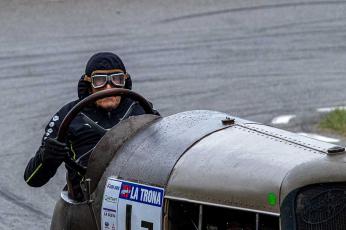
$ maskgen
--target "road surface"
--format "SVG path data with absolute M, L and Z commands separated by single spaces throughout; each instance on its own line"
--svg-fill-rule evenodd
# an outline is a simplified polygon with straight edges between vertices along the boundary
M 173 1 L 141 0 L 5 0 L 0 2 L 0 88 L 1 107 L 0 116 L 1 160 L 0 177 L 0 229 L 48 229 L 55 202 L 64 183 L 64 168 L 43 188 L 30 188 L 23 182 L 23 172 L 27 162 L 39 146 L 44 127 L 52 115 L 67 102 L 77 97 L 76 89 L 77 81 L 83 73 L 86 61 L 93 53 L 101 51 L 113 51 L 122 57 L 134 82 L 134 89 L 152 101 L 157 109 L 165 116 L 186 110 L 199 109 L 217 110 L 268 124 L 273 117 L 283 114 L 308 114 L 321 107 L 345 105 L 346 67 L 346 1 L 282 0 L 231 0 L 177 0 Z

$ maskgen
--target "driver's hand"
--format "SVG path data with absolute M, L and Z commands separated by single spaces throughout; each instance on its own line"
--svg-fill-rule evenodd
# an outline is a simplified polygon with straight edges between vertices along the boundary
M 66 144 L 58 141 L 56 139 L 48 138 L 47 138 L 43 146 L 43 151 L 41 151 L 41 155 L 42 163 L 47 166 L 51 165 L 57 167 L 59 167 L 62 162 L 69 156 L 69 149 L 68 149 Z

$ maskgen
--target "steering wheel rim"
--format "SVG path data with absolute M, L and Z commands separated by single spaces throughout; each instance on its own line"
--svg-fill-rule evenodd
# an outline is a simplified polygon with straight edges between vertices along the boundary
M 76 117 L 78 113 L 82 111 L 86 106 L 100 99 L 111 96 L 121 96 L 129 98 L 139 102 L 139 103 L 147 114 L 154 114 L 154 110 L 153 110 L 151 105 L 144 97 L 139 94 L 127 89 L 112 88 L 114 89 L 109 89 L 94 93 L 85 98 L 76 104 L 68 113 L 63 120 L 59 128 L 57 136 L 57 141 L 63 142 L 67 134 L 69 126 L 74 118 Z M 80 173 L 84 175 L 86 171 L 86 167 L 80 165 L 76 162 L 70 158 L 65 159 L 65 163 L 73 169 Z

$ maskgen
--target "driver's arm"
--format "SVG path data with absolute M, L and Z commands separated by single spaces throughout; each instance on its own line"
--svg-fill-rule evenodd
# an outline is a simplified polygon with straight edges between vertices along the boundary
M 47 125 L 45 129 L 45 133 L 42 139 L 41 145 L 37 151 L 34 157 L 30 159 L 24 173 L 24 179 L 28 185 L 35 187 L 39 187 L 47 183 L 50 178 L 54 176 L 58 168 L 63 161 L 65 152 L 68 155 L 68 151 L 64 143 L 57 142 L 54 138 L 56 137 L 61 123 L 66 114 L 64 106 L 59 112 L 55 114 Z

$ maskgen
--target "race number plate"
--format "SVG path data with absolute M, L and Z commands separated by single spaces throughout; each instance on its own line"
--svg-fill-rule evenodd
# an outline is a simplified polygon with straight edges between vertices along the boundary
M 110 177 L 107 181 L 103 198 L 101 217 L 102 230 L 157 230 L 162 230 L 162 217 L 163 205 L 164 189 L 162 188 L 145 185 L 116 179 Z

